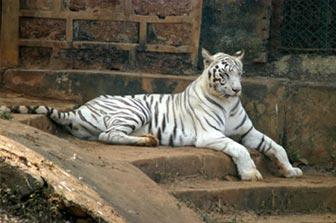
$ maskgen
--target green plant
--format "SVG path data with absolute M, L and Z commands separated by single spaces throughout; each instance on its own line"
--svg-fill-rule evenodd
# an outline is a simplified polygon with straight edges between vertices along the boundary
M 14 118 L 13 117 L 11 113 L 9 112 L 0 112 L 0 119 L 10 120 Z

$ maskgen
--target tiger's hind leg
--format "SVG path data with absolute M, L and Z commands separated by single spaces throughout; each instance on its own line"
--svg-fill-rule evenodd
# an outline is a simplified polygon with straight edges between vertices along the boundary
M 142 126 L 147 120 L 144 119 L 144 122 L 139 122 L 135 120 L 130 117 L 128 118 L 124 116 L 120 117 L 115 116 L 111 118 L 106 122 L 107 130 L 103 132 L 99 135 L 98 140 L 107 143 L 112 144 L 127 145 L 146 146 L 150 146 L 154 147 L 159 145 L 159 140 L 151 134 L 146 134 L 142 136 L 137 136 L 129 135 L 134 131 Z
M 100 141 L 111 144 L 127 145 L 144 146 L 149 146 L 154 147 L 159 145 L 159 142 L 157 138 L 152 135 L 149 134 L 141 136 L 131 136 L 122 131 L 118 131 L 111 129 L 100 134 L 98 138 L 99 140 Z

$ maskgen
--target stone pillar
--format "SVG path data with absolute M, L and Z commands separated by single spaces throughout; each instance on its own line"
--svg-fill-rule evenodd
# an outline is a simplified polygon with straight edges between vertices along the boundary
M 19 1 L 7 0 L 2 0 L 1 14 L 0 39 L 0 67 L 4 68 L 16 66 L 18 63 L 18 49 L 19 17 Z

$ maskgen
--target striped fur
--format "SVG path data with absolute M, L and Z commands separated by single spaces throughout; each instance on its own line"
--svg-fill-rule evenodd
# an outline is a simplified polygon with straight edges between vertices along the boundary
M 236 164 L 239 174 L 243 180 L 261 180 L 262 176 L 257 169 L 246 148 L 257 149 L 271 158 L 279 168 L 282 174 L 287 177 L 294 177 L 302 175 L 302 171 L 289 163 L 286 152 L 283 148 L 268 137 L 255 129 L 240 101 L 241 85 L 240 81 L 243 70 L 242 59 L 243 53 L 239 52 L 233 56 L 222 53 L 211 55 L 204 48 L 202 52 L 205 68 L 201 76 L 189 85 L 184 92 L 176 94 L 147 94 L 131 96 L 114 96 L 104 95 L 91 100 L 75 110 L 66 112 L 59 112 L 55 109 L 44 106 L 33 107 L 29 106 L 9 107 L 1 106 L 0 109 L 14 112 L 46 114 L 54 121 L 66 127 L 73 135 L 83 139 L 97 140 L 112 144 L 125 144 L 130 145 L 153 146 L 161 145 L 180 146 L 192 145 L 198 147 L 205 147 L 221 151 L 231 156 Z M 232 135 L 239 136 L 241 144 L 231 139 Z

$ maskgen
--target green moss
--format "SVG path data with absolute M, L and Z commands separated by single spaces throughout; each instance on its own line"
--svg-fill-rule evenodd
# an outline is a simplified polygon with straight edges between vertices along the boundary
M 0 112 L 0 119 L 10 120 L 14 118 L 13 117 L 11 113 L 9 112 Z

